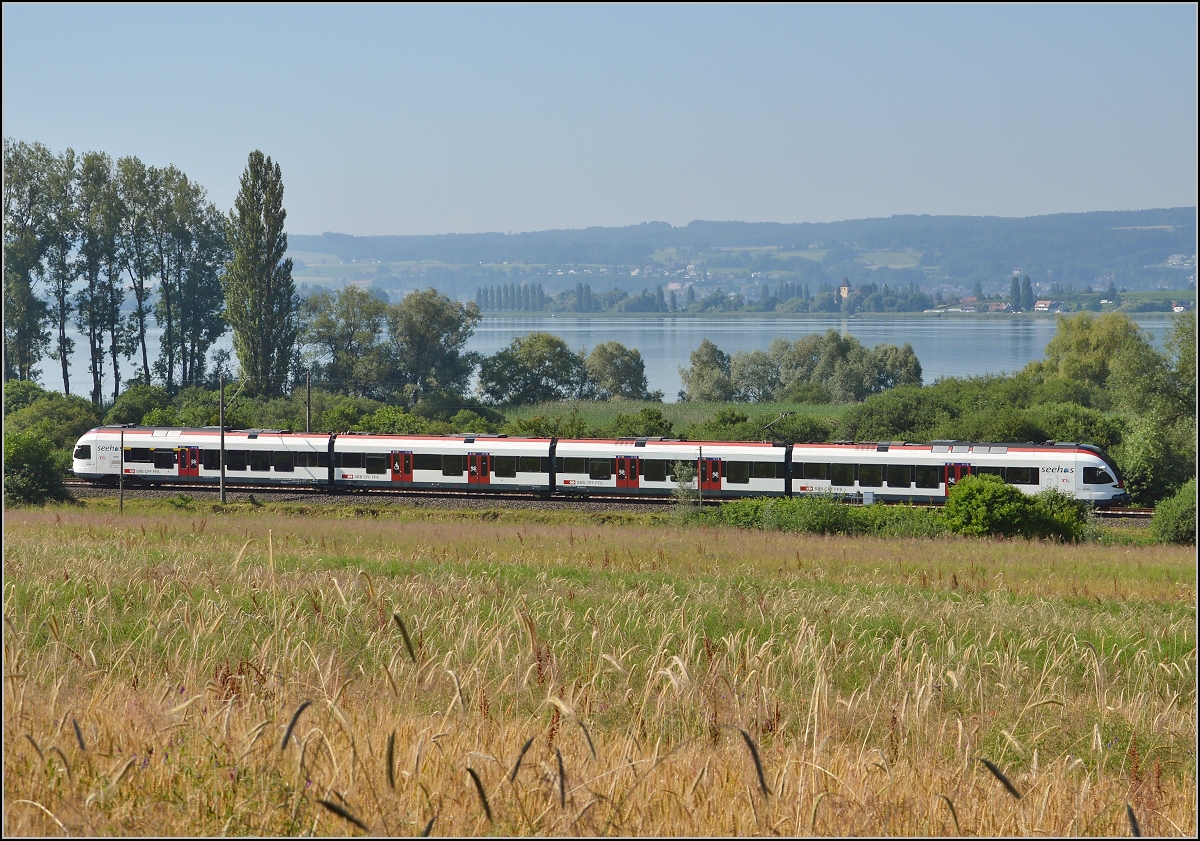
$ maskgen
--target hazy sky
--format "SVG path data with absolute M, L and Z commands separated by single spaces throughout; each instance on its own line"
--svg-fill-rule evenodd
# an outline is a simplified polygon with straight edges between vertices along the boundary
M 1195 5 L 777 6 L 283 6 L 3 5 L 3 132 L 6 137 L 175 165 L 206 187 L 219 207 L 230 208 L 248 152 L 259 148 L 282 166 L 291 233 L 397 234 L 536 230 L 663 220 L 825 221 L 907 213 L 1023 216 L 1047 213 L 1195 205 L 1197 200 L 1197 14 Z

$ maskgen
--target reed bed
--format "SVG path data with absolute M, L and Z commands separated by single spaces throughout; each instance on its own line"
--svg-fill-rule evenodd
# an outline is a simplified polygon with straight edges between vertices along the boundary
M 1196 830 L 1196 574 L 1194 552 L 1170 547 L 1067 546 L 1011 541 L 856 539 L 600 521 L 397 511 L 368 516 L 300 516 L 279 512 L 45 510 L 7 511 L 4 556 L 4 834 L 772 835 L 1111 835 L 1131 832 L 1192 836 Z

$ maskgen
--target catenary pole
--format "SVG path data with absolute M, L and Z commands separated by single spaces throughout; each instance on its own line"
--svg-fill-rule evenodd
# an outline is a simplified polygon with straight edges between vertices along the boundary
M 225 504 L 226 498 L 225 480 L 226 476 L 225 426 L 224 377 L 222 373 L 219 382 L 219 414 L 220 436 L 220 477 L 219 481 L 220 485 L 219 498 L 221 505 Z

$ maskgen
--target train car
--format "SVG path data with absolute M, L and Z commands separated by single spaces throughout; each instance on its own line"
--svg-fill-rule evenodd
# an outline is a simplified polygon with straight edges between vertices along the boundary
M 411 488 L 505 492 L 549 492 L 552 439 L 512 438 L 494 435 L 404 436 L 343 433 L 333 436 L 332 449 L 334 468 L 331 485 L 342 488 Z
M 956 482 L 970 475 L 995 474 L 1029 495 L 1051 488 L 1096 505 L 1118 504 L 1130 501 L 1117 467 L 1099 448 L 1074 443 L 1033 445 L 940 441 L 925 445 L 896 442 L 816 444 L 796 444 L 791 451 L 792 494 L 822 493 L 880 501 L 904 501 L 922 503 L 942 503 Z
M 111 484 L 123 473 L 126 481 L 142 484 L 165 483 L 217 483 L 220 478 L 220 429 L 215 427 L 191 428 L 101 427 L 89 431 L 80 438 L 73 453 L 73 473 L 80 478 Z M 225 430 L 226 482 L 232 484 L 328 484 L 330 435 L 295 433 L 279 430 Z
M 689 485 L 710 498 L 745 496 L 784 495 L 786 491 L 787 446 L 768 443 L 687 442 L 657 438 L 629 438 L 625 439 L 561 439 L 556 442 L 555 491 L 560 494 L 595 495 L 670 496 L 678 486 L 679 476 L 675 475 L 677 464 L 688 464 L 690 474 Z

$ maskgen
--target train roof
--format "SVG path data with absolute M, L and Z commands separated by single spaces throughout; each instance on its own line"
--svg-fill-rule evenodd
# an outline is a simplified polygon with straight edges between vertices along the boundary
M 922 443 L 903 441 L 870 441 L 794 442 L 794 446 L 798 448 L 887 452 L 893 450 L 923 451 L 938 454 L 1000 454 L 1011 451 L 1022 452 L 1050 451 L 1091 453 L 1111 464 L 1111 460 L 1101 448 L 1086 443 L 1053 441 L 1035 442 L 989 442 L 946 439 Z M 793 442 L 687 440 L 652 436 L 611 438 L 558 438 L 558 443 L 627 446 L 639 448 L 648 446 L 729 447 L 783 448 Z M 469 444 L 490 441 L 518 443 L 545 442 L 550 438 L 519 436 L 511 437 L 502 433 L 458 433 L 441 435 L 372 433 L 348 431 L 336 433 L 338 439 L 401 440 L 412 442 L 457 442 Z M 111 433 L 122 432 L 133 435 L 148 435 L 152 437 L 218 436 L 222 429 L 217 426 L 191 427 L 157 427 L 129 424 L 94 427 L 89 433 Z M 226 427 L 225 434 L 253 439 L 263 436 L 288 436 L 298 438 L 328 438 L 331 433 L 309 433 L 267 428 L 238 429 Z

